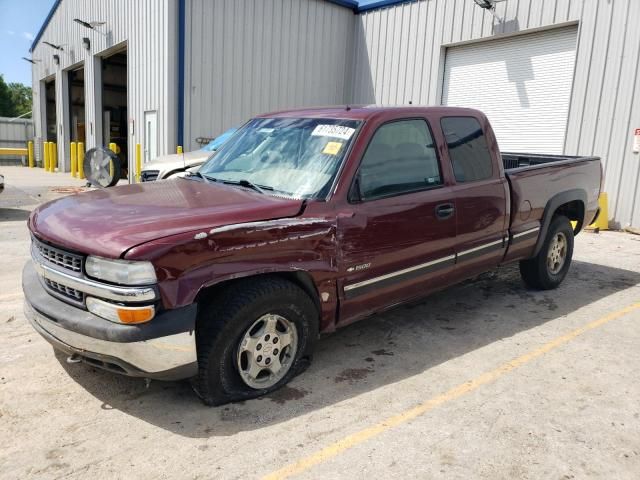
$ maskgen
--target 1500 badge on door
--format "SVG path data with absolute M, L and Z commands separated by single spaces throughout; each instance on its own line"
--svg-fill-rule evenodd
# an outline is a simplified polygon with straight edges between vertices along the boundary
M 367 264 L 363 264 L 350 267 L 347 270 L 347 272 L 351 272 L 364 270 L 369 268 L 371 265 L 371 263 L 365 263 Z

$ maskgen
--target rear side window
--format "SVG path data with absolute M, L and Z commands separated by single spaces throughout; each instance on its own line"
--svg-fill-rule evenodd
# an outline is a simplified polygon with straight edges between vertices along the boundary
M 445 136 L 456 181 L 460 183 L 478 181 L 491 178 L 493 174 L 493 163 L 482 128 L 478 121 L 472 117 L 447 117 L 441 119 L 441 125 Z
M 359 173 L 360 191 L 362 199 L 367 200 L 400 194 L 440 185 L 442 181 L 436 153 L 432 137 L 425 120 L 413 119 L 388 123 L 380 127 L 374 135 L 366 151 L 361 164 Z

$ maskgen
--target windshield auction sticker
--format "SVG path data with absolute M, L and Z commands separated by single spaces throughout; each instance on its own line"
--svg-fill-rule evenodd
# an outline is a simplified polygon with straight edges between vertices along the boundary
M 311 134 L 313 136 L 320 136 L 338 138 L 345 140 L 349 140 L 355 131 L 355 129 L 349 127 L 337 125 L 319 124 L 314 129 Z
M 337 155 L 340 151 L 343 144 L 340 142 L 328 142 L 322 152 L 324 154 L 333 155 Z

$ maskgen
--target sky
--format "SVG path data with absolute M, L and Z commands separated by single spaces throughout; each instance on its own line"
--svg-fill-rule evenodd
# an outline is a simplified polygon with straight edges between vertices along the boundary
M 21 57 L 30 57 L 29 49 L 34 38 L 49 12 L 55 0 L 0 0 L 0 71 L 6 82 L 20 82 L 31 87 L 31 64 L 21 59 Z
M 29 49 L 33 40 L 53 5 L 55 0 L 0 0 L 0 71 L 6 82 L 18 82 L 31 86 L 31 65 L 20 57 L 30 57 Z M 360 0 L 361 6 L 378 0 Z

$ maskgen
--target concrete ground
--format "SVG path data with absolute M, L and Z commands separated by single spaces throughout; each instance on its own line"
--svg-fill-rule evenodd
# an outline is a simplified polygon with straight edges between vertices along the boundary
M 576 240 L 574 263 L 564 284 L 554 292 L 535 292 L 523 288 L 516 266 L 504 267 L 417 303 L 362 321 L 321 340 L 312 367 L 282 390 L 266 398 L 215 408 L 204 407 L 185 383 L 146 383 L 102 372 L 84 365 L 69 365 L 27 324 L 21 311 L 20 270 L 28 257 L 29 243 L 25 221 L 29 211 L 42 201 L 60 194 L 51 187 L 80 185 L 68 176 L 3 168 L 8 187 L 0 197 L 0 478 L 257 478 L 272 474 L 269 478 L 446 478 L 519 479 L 640 478 L 640 328 L 640 236 L 613 232 L 579 234 Z

